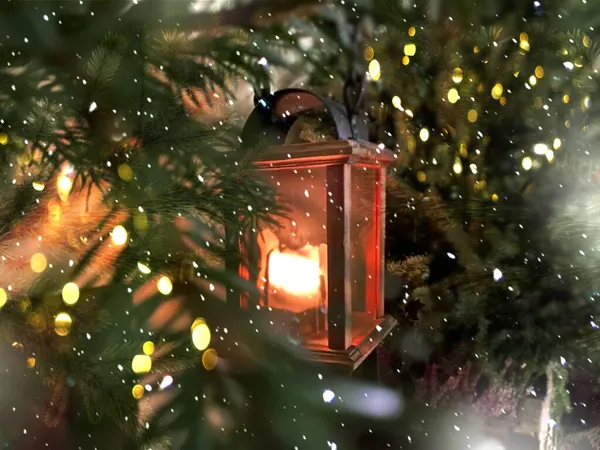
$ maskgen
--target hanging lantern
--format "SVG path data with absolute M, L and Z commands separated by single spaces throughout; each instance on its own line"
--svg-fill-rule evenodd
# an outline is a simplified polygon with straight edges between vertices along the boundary
M 259 99 L 243 130 L 242 140 L 248 151 L 259 147 L 261 158 L 255 162 L 264 177 L 289 210 L 280 227 L 260 229 L 255 235 L 255 245 L 245 246 L 238 238 L 239 230 L 229 229 L 228 242 L 246 257 L 257 248 L 259 252 L 254 259 L 259 268 L 251 270 L 230 263 L 229 269 L 237 270 L 256 285 L 261 294 L 258 305 L 263 313 L 271 315 L 270 323 L 283 328 L 276 330 L 308 349 L 312 359 L 337 365 L 353 372 L 369 355 L 376 361 L 376 348 L 397 323 L 393 318 L 384 314 L 384 258 L 386 166 L 398 160 L 390 150 L 369 142 L 366 124 L 358 115 L 348 119 L 347 107 L 303 90 L 287 89 Z M 251 300 L 230 292 L 228 300 L 244 307 L 255 307 Z

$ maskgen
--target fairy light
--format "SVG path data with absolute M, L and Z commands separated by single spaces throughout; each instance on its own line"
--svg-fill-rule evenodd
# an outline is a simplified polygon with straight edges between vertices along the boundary
M 381 75 L 381 68 L 380 64 L 377 59 L 372 59 L 374 60 L 371 60 L 368 67 L 368 71 L 370 76 L 373 81 L 377 81 L 380 79 Z

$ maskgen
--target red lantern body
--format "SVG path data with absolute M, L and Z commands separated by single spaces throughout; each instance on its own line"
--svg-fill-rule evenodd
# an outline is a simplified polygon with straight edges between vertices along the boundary
M 262 230 L 258 235 L 258 274 L 254 278 L 261 295 L 258 307 L 268 315 L 269 322 L 290 339 L 304 346 L 314 360 L 338 365 L 352 372 L 368 357 L 395 325 L 395 320 L 384 313 L 385 166 L 395 160 L 392 152 L 371 143 L 349 140 L 323 142 L 270 147 L 256 164 L 288 210 L 287 216 L 281 221 L 281 226 Z M 241 269 L 242 276 L 248 277 L 248 270 Z M 242 247 L 242 254 L 248 251 Z

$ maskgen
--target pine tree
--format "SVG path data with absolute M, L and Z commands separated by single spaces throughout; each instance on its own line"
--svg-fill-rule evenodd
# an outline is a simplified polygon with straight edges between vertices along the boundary
M 1 221 L 0 322 L 1 345 L 0 441 L 6 448 L 144 448 L 148 449 L 237 448 L 333 448 L 354 435 L 375 427 L 368 417 L 348 435 L 339 432 L 363 415 L 355 396 L 363 388 L 337 382 L 325 371 L 306 363 L 292 346 L 273 336 L 252 311 L 243 311 L 222 301 L 226 290 L 251 291 L 255 288 L 224 269 L 223 229 L 232 219 L 241 229 L 260 223 L 275 223 L 283 210 L 253 168 L 251 158 L 239 149 L 238 132 L 231 124 L 207 119 L 215 101 L 230 98 L 238 79 L 258 88 L 269 83 L 265 59 L 272 65 L 283 64 L 282 52 L 290 40 L 268 39 L 252 28 L 318 2 L 258 1 L 196 14 L 186 2 L 112 0 L 72 2 L 5 2 L 0 5 L 0 67 Z M 333 406 L 323 401 L 322 391 L 334 389 L 337 401 Z
M 597 348 L 597 238 L 596 229 L 597 152 L 595 140 L 599 109 L 594 99 L 598 88 L 597 2 L 456 2 L 391 1 L 374 5 L 346 5 L 322 16 L 315 33 L 332 36 L 342 23 L 357 23 L 367 9 L 375 24 L 363 50 L 369 69 L 367 118 L 371 121 L 372 137 L 396 149 L 400 163 L 389 183 L 388 198 L 387 249 L 390 271 L 402 275 L 406 288 L 397 310 L 407 334 L 397 343 L 403 354 L 402 371 L 421 378 L 435 369 L 438 385 L 456 380 L 467 366 L 489 382 L 500 374 L 519 400 L 533 391 L 552 400 L 551 410 L 544 413 L 547 421 L 558 421 L 569 408 L 567 372 L 579 365 L 590 366 Z M 326 67 L 314 77 L 325 95 L 337 90 L 322 76 L 327 71 L 338 79 L 345 69 L 338 46 L 324 46 L 307 56 L 315 67 Z M 473 407 L 473 389 L 463 392 L 465 402 Z M 423 348 L 429 369 L 410 373 L 423 365 Z

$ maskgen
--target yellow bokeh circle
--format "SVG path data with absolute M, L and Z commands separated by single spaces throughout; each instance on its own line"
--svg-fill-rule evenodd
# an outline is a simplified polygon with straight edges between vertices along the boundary
M 127 242 L 128 238 L 128 234 L 126 230 L 123 226 L 119 225 L 115 227 L 111 233 L 111 238 L 114 244 L 117 245 L 123 245 Z
M 166 276 L 162 276 L 157 282 L 157 288 L 160 293 L 164 295 L 168 295 L 172 292 L 173 286 L 172 282 L 170 278 Z
M 150 356 L 144 354 L 142 355 L 137 355 L 133 358 L 132 363 L 132 368 L 133 372 L 137 374 L 141 374 L 150 372 L 152 365 L 152 361 Z
M 144 394 L 144 388 L 142 385 L 136 384 L 132 389 L 132 395 L 135 399 L 139 399 L 138 400 L 142 398 Z
M 208 326 L 203 319 L 196 319 L 193 324 L 191 330 L 192 340 L 193 344 L 198 350 L 203 351 L 209 346 L 211 338 L 211 334 L 210 330 Z
M 133 171 L 131 167 L 127 164 L 121 164 L 118 168 L 117 170 L 119 178 L 120 178 L 125 181 L 131 181 L 133 178 Z
M 78 286 L 74 282 L 70 282 L 65 284 L 62 290 L 62 298 L 65 304 L 70 305 L 74 305 L 79 300 L 80 292 Z
M 144 343 L 142 349 L 144 354 L 149 356 L 153 354 L 155 349 L 155 346 L 153 342 L 149 341 L 148 341 Z
M 72 317 L 67 313 L 63 312 L 58 314 L 55 318 L 55 332 L 60 336 L 66 336 L 70 333 L 72 325 Z
M 47 265 L 47 260 L 44 254 L 40 253 L 37 253 L 32 256 L 30 261 L 31 269 L 36 273 L 40 273 L 44 271 L 46 269 Z
M 205 369 L 208 370 L 212 370 L 217 366 L 218 362 L 218 355 L 215 349 L 208 349 L 203 353 L 202 358 L 202 363 Z

